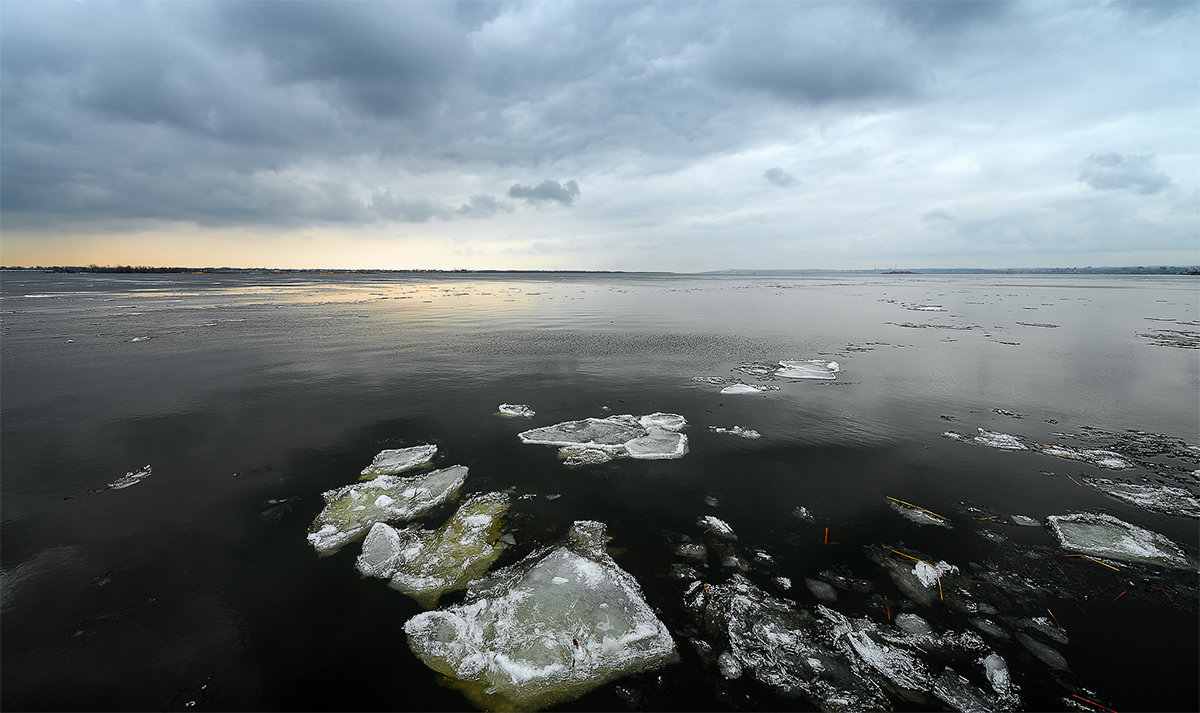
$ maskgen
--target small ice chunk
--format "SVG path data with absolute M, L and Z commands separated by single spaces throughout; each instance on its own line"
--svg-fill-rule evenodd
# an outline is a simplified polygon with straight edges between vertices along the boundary
M 834 380 L 840 369 L 838 362 L 816 359 L 812 360 L 785 360 L 779 362 L 780 369 L 775 372 L 775 376 L 794 379 Z
M 499 405 L 498 410 L 499 415 L 507 417 L 519 417 L 530 418 L 535 415 L 535 411 L 527 405 L 523 404 L 514 404 L 504 403 Z
M 952 529 L 952 524 L 944 518 L 923 509 L 898 502 L 889 498 L 888 503 L 896 512 L 905 518 L 919 525 L 934 525 Z
M 735 532 L 729 524 L 713 515 L 708 515 L 699 519 L 697 524 L 706 529 L 706 531 L 710 530 L 720 537 L 731 540 L 737 540 Z
M 738 425 L 735 425 L 729 428 L 714 426 L 708 426 L 709 430 L 719 433 L 725 433 L 750 439 L 756 439 L 761 437 L 761 434 L 756 430 L 744 428 Z
M 1015 700 L 1017 695 L 1017 686 L 1012 682 L 1010 673 L 1006 661 L 998 654 L 993 652 L 979 661 L 984 667 L 985 675 L 996 694 L 1000 697 L 1002 701 Z M 1014 706 L 1006 704 L 1005 709 L 1013 710 Z
M 721 394 L 733 395 L 740 394 L 754 394 L 761 393 L 769 389 L 764 386 L 754 385 L 741 383 L 737 383 L 725 387 L 720 390 Z
M 608 682 L 635 673 L 653 670 L 679 659 L 671 634 L 646 603 L 638 583 L 606 554 L 590 557 L 565 547 L 533 553 L 529 558 L 491 576 L 461 604 L 419 614 L 404 624 L 410 648 L 423 663 L 445 676 L 480 709 L 535 710 L 570 701 Z
M 839 599 L 836 590 L 828 583 L 818 580 L 805 577 L 804 582 L 811 593 L 819 600 L 826 603 L 834 603 Z
M 687 424 L 687 420 L 682 415 L 670 413 L 657 412 L 652 414 L 646 415 L 639 417 L 638 421 L 641 426 L 649 431 L 657 428 L 663 430 L 675 432 L 682 430 Z
M 613 456 L 609 451 L 579 446 L 562 446 L 558 452 L 559 457 L 567 467 L 602 464 L 612 460 Z
M 798 519 L 809 522 L 814 522 L 815 519 L 811 512 L 804 506 L 796 506 L 791 512 L 792 516 Z
M 931 634 L 933 630 L 929 623 L 921 617 L 915 614 L 909 613 L 900 613 L 895 616 L 894 623 L 898 628 L 907 633 L 914 636 L 927 635 Z
M 1010 516 L 1012 522 L 1018 525 L 1032 527 L 1036 527 L 1041 526 L 1041 523 L 1036 519 L 1023 515 L 1015 514 Z
M 412 469 L 430 462 L 438 449 L 437 445 L 427 444 L 406 448 L 384 450 L 377 454 L 369 465 L 361 471 L 360 480 L 370 480 L 380 475 L 394 475 Z
M 309 529 L 307 540 L 319 553 L 328 554 L 350 542 L 362 538 L 376 522 L 403 521 L 411 519 L 456 496 L 468 473 L 467 466 L 457 465 L 408 478 L 392 475 L 381 475 L 368 482 L 352 484 L 322 493 L 326 504 Z
M 1112 497 L 1147 509 L 1172 515 L 1195 518 L 1200 518 L 1200 501 L 1188 491 L 1182 488 L 1166 486 L 1124 483 L 1102 478 L 1086 478 L 1086 483 Z
M 128 472 L 111 483 L 106 487 L 109 489 L 121 489 L 129 487 L 140 482 L 152 474 L 152 466 L 148 464 L 137 470 Z
M 722 676 L 727 679 L 732 680 L 739 678 L 743 675 L 743 667 L 736 657 L 727 651 L 721 653 L 718 657 L 717 663 Z
M 1185 552 L 1176 544 L 1162 535 L 1141 528 L 1104 513 L 1078 513 L 1059 516 L 1054 515 L 1047 517 L 1048 524 L 1064 548 L 1102 557 L 1186 569 L 1192 566 Z
M 1086 462 L 1099 467 L 1116 470 L 1133 467 L 1133 465 L 1119 454 L 1112 451 L 1092 449 L 1075 449 L 1055 444 L 1053 445 L 1039 446 L 1038 451 L 1044 454 L 1074 460 Z
M 978 427 L 979 436 L 969 436 L 951 431 L 946 431 L 942 435 L 947 438 L 1003 450 L 1028 450 L 1027 446 L 1017 437 L 1009 434 L 989 431 Z
M 942 576 L 959 572 L 957 566 L 951 565 L 943 561 L 939 561 L 934 567 L 923 561 L 918 561 L 913 569 L 913 574 L 927 587 L 933 587 L 938 584 L 938 579 Z
M 790 590 L 792 587 L 792 582 L 789 578 L 780 576 L 782 577 L 776 577 L 773 582 L 783 590 Z

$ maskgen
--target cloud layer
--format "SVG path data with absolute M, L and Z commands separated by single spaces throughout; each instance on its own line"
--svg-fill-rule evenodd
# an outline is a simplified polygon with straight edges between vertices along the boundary
M 175 231 L 229 250 L 227 236 L 321 235 L 356 266 L 394 250 L 438 263 L 377 265 L 691 270 L 765 266 L 824 267 L 1198 262 L 1200 17 L 1196 3 L 863 2 L 859 3 L 335 3 L 328 2 L 51 3 L 10 0 L 0 5 L 0 203 L 5 231 L 4 263 L 50 262 L 47 245 L 96 256 L 111 235 L 154 234 L 153 247 Z M 239 255 L 222 253 L 210 263 L 238 264 Z

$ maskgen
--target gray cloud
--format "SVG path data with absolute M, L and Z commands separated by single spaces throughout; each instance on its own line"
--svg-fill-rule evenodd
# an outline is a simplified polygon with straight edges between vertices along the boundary
M 524 200 L 536 204 L 552 201 L 557 202 L 565 206 L 570 206 L 580 195 L 580 190 L 576 180 L 569 180 L 561 184 L 556 181 L 547 179 L 536 186 L 530 187 L 515 183 L 508 191 L 510 197 Z
M 514 211 L 512 204 L 498 200 L 491 195 L 471 195 L 469 202 L 455 210 L 455 214 L 461 217 L 476 219 L 490 218 L 500 212 L 510 213 Z
M 1088 155 L 1077 178 L 1097 190 L 1127 190 L 1142 194 L 1154 194 L 1163 190 L 1170 182 L 1170 178 L 1158 170 L 1154 156 L 1110 153 Z
M 768 169 L 764 173 L 764 178 L 770 183 L 782 187 L 786 187 L 791 185 L 796 182 L 794 178 L 790 173 L 779 167 L 773 167 Z

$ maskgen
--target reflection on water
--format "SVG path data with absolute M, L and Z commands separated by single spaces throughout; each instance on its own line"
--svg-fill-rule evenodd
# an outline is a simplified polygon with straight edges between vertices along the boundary
M 379 450 L 437 444 L 436 466 L 467 465 L 464 496 L 503 489 L 516 496 L 507 524 L 514 541 L 497 567 L 561 538 L 575 519 L 605 522 L 615 562 L 636 578 L 679 646 L 681 663 L 602 687 L 563 708 L 631 709 L 805 708 L 820 697 L 791 698 L 751 670 L 731 679 L 737 653 L 697 621 L 693 578 L 722 592 L 781 598 L 833 661 L 878 649 L 915 658 L 961 695 L 968 689 L 943 666 L 987 693 L 987 668 L 889 640 L 896 614 L 917 614 L 937 632 L 974 632 L 1011 670 L 1025 709 L 1057 709 L 1085 698 L 1115 709 L 1196 709 L 1196 571 L 1069 556 L 1045 524 L 1047 516 L 1100 512 L 1173 541 L 1194 564 L 1198 548 L 1195 519 L 1113 497 L 1092 483 L 1116 481 L 1126 492 L 1196 496 L 1199 370 L 1195 351 L 1138 336 L 1158 329 L 1197 330 L 1196 282 L 1184 278 L 960 276 L 382 275 L 62 275 L 5 272 L 0 287 L 2 637 L 1 695 L 7 708 L 163 708 L 454 709 L 468 705 L 411 655 L 401 627 L 421 607 L 355 570 L 356 546 L 320 560 L 304 541 L 323 492 L 353 482 Z M 660 412 L 686 416 L 689 453 L 677 460 L 621 460 L 564 469 L 554 449 L 521 444 L 518 432 L 582 418 Z M 1116 450 L 1134 466 L 1114 471 L 1083 460 L 983 448 L 941 437 L 947 430 L 974 436 L 980 428 L 1046 447 Z M 735 369 L 741 364 L 811 359 L 839 362 L 836 380 L 800 381 Z M 959 567 L 939 579 L 943 595 L 907 580 L 905 555 Z M 942 707 L 934 690 L 903 695 L 868 675 L 891 706 Z M 717 517 L 737 532 L 736 548 L 724 553 L 697 521 Z M 726 394 L 705 376 L 779 388 L 758 393 Z M 934 512 L 954 528 L 925 526 L 893 500 Z M 117 491 L 104 486 L 148 464 L 154 475 Z M 529 404 L 533 419 L 498 417 L 500 403 Z M 449 513 L 435 510 L 417 524 L 436 529 Z M 735 426 L 759 432 L 757 440 L 719 432 Z M 857 634 L 835 637 L 830 626 L 858 626 Z M 1050 647 L 1071 669 L 1046 665 Z M 1045 632 L 1028 622 L 1054 615 Z

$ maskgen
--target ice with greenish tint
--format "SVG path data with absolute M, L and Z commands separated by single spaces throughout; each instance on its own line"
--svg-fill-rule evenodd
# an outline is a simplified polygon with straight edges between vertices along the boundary
M 1195 518 L 1200 518 L 1200 500 L 1183 488 L 1158 485 L 1145 485 L 1120 482 L 1102 478 L 1085 478 L 1084 482 L 1112 497 L 1147 509 L 1171 515 Z
M 779 362 L 779 369 L 773 374 L 779 377 L 795 379 L 835 380 L 840 370 L 838 362 L 817 359 L 811 360 L 784 360 Z
M 678 653 L 670 633 L 646 603 L 638 583 L 604 552 L 604 525 L 596 522 L 576 522 L 563 546 L 539 550 L 523 561 L 495 573 L 473 586 L 462 604 L 419 614 L 404 624 L 410 648 L 423 663 L 449 679 L 449 685 L 463 692 L 478 708 L 489 710 L 535 710 L 570 701 L 608 682 L 678 661 Z
M 1021 451 L 1030 449 L 1018 437 L 1008 434 L 997 432 L 988 431 L 982 428 L 978 428 L 978 435 L 970 436 L 952 431 L 943 432 L 943 437 L 968 443 L 985 446 L 1002 450 L 1008 450 Z
M 377 454 L 369 465 L 361 471 L 360 480 L 370 480 L 382 475 L 394 475 L 412 469 L 430 462 L 438 450 L 437 445 L 427 444 L 406 448 L 384 450 Z
M 364 483 L 356 483 L 325 492 L 322 496 L 326 504 L 309 529 L 307 537 L 310 544 L 321 554 L 330 554 L 348 543 L 364 537 L 369 529 L 378 522 L 407 521 L 420 515 L 456 496 L 468 473 L 467 466 L 457 465 L 412 477 L 383 475 Z
M 483 575 L 502 553 L 502 517 L 510 506 L 511 498 L 503 493 L 489 493 L 473 496 L 465 501 L 444 525 L 436 530 L 398 529 L 381 522 L 374 525 L 365 539 L 362 552 L 356 563 L 358 570 L 365 575 L 390 579 L 390 586 L 410 596 L 426 609 L 433 608 L 442 594 L 454 590 L 461 589 L 470 581 Z
M 1184 551 L 1176 544 L 1162 535 L 1141 528 L 1104 513 L 1078 513 L 1066 515 L 1054 515 L 1047 517 L 1047 523 L 1064 548 L 1087 554 L 1127 561 L 1186 569 L 1193 567 Z

